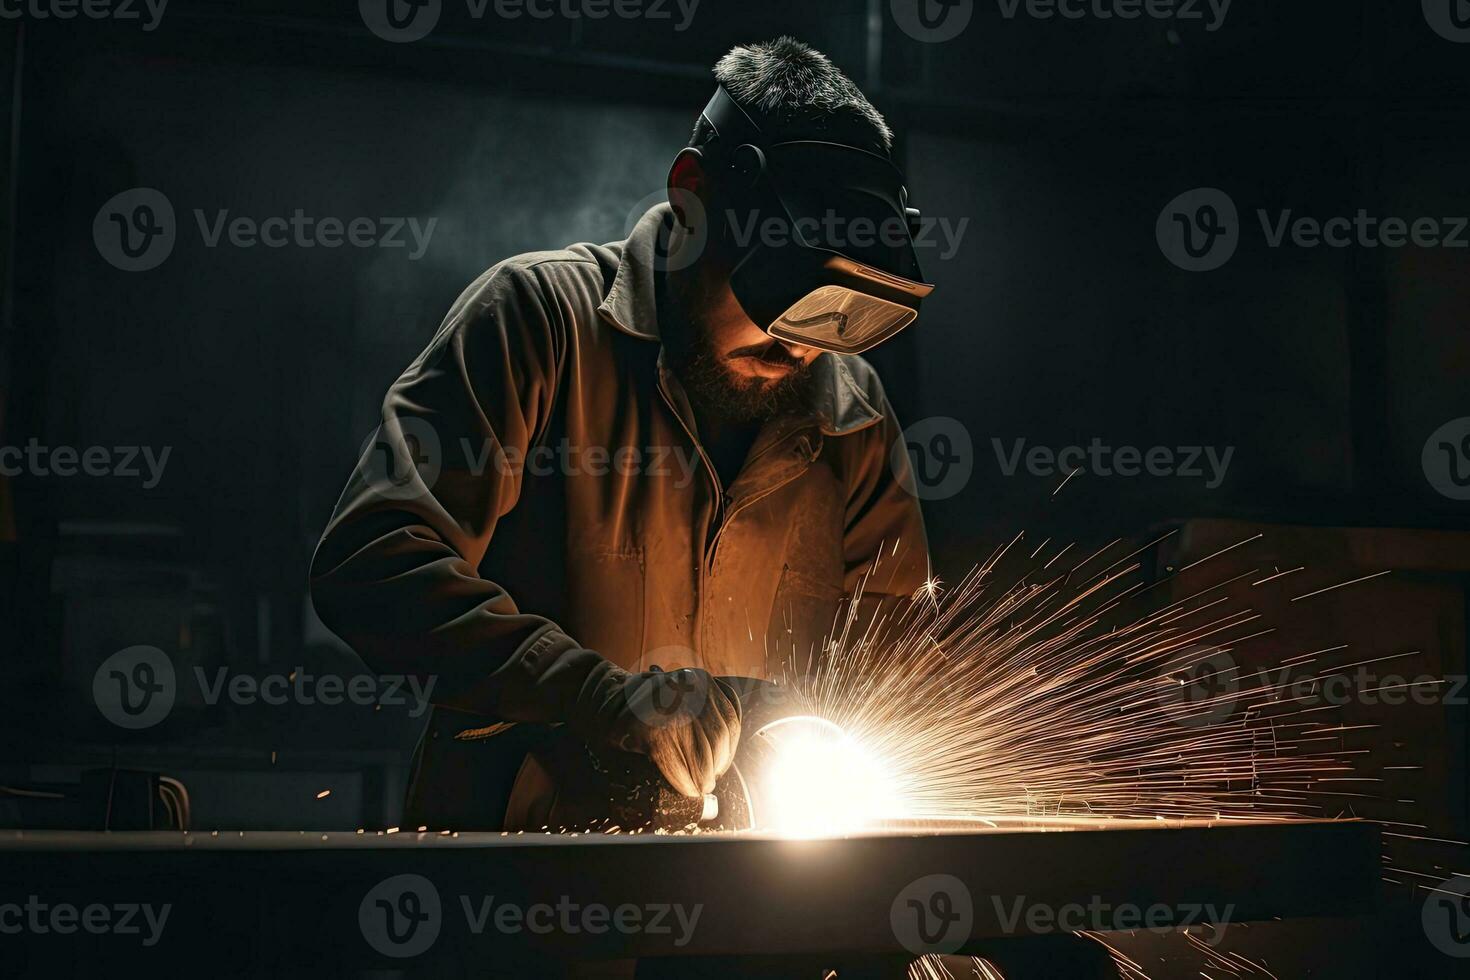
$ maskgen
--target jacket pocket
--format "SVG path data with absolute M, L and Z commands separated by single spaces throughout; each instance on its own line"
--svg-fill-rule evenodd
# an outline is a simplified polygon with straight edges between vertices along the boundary
M 783 565 L 771 612 L 767 635 L 771 641 L 771 662 L 767 671 L 774 676 L 785 670 L 808 675 L 823 651 L 841 604 L 842 588 L 839 581 L 793 567 L 789 563 Z

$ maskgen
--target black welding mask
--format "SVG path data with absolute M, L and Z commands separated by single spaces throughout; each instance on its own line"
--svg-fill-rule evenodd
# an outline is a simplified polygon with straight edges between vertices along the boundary
M 839 353 L 860 354 L 893 336 L 917 318 L 921 302 L 934 288 L 923 281 L 913 240 L 920 212 L 908 207 L 903 177 L 888 157 L 852 145 L 819 141 L 769 142 L 743 108 L 720 86 L 702 115 L 718 135 L 714 158 L 726 214 L 711 217 L 737 257 L 731 276 L 732 291 L 748 317 L 772 336 L 785 342 Z

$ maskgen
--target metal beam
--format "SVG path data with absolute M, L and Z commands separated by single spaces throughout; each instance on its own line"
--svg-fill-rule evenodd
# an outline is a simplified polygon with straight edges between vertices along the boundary
M 161 940 L 147 950 L 106 935 L 22 935 L 29 956 L 76 965 L 116 964 L 120 955 L 153 969 L 228 956 L 266 956 L 261 966 L 408 966 L 378 951 L 365 933 L 390 911 L 416 914 L 435 939 L 413 955 L 413 965 L 491 966 L 551 959 L 613 959 L 654 956 L 904 953 L 902 933 L 916 881 L 943 874 L 963 885 L 932 907 L 969 913 L 957 951 L 982 953 L 996 938 L 1050 934 L 1060 909 L 1086 910 L 1072 929 L 1137 929 L 1131 909 L 1154 910 L 1149 925 L 1184 925 L 1196 908 L 1232 922 L 1349 915 L 1372 909 L 1378 895 L 1381 851 L 1377 826 L 1355 821 L 1191 822 L 1011 821 L 980 830 L 893 833 L 837 839 L 794 840 L 748 835 L 608 836 L 289 833 L 151 834 L 16 833 L 0 839 L 0 893 L 78 904 L 167 903 L 173 909 Z M 585 919 L 585 910 L 629 907 L 641 909 L 642 929 L 600 926 Z M 647 917 L 655 906 L 698 917 L 691 928 L 651 929 Z M 572 906 L 571 917 L 538 932 L 528 910 Z M 502 906 L 519 910 L 510 926 L 495 917 Z M 402 899 L 404 883 L 417 890 L 412 900 Z

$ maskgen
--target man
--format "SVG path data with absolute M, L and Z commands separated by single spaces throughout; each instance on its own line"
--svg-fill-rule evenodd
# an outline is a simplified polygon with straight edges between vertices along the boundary
M 910 323 L 928 289 L 917 272 L 902 181 L 888 160 L 893 136 L 878 112 L 827 58 L 790 38 L 733 50 L 714 70 L 720 89 L 670 170 L 668 204 L 649 210 L 625 242 L 516 256 L 485 272 L 457 301 L 434 339 L 387 393 L 381 427 L 341 500 L 313 560 L 312 595 L 321 618 L 378 671 L 433 676 L 436 709 L 420 750 L 406 822 L 467 830 L 500 827 L 514 765 L 499 748 L 505 722 L 563 723 L 593 743 L 649 756 L 671 786 L 688 797 L 707 793 L 730 763 L 740 736 L 740 708 L 715 675 L 768 678 L 811 669 L 845 596 L 869 607 L 908 598 L 928 576 L 927 547 L 919 507 L 905 488 L 907 455 L 892 452 L 901 431 L 875 374 L 856 354 Z

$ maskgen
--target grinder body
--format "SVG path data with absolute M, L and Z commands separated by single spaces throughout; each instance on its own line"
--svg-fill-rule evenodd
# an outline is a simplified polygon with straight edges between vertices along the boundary
M 670 833 L 680 831 L 746 831 L 758 826 L 757 800 L 743 772 L 754 772 L 762 747 L 757 733 L 768 724 L 797 712 L 796 698 L 776 683 L 750 678 L 720 677 L 735 693 L 741 712 L 742 738 L 732 765 L 717 781 L 713 794 L 705 799 L 685 797 L 673 790 L 647 757 L 592 745 L 563 727 L 549 730 L 543 741 L 529 751 L 515 779 L 503 826 L 506 830 Z

